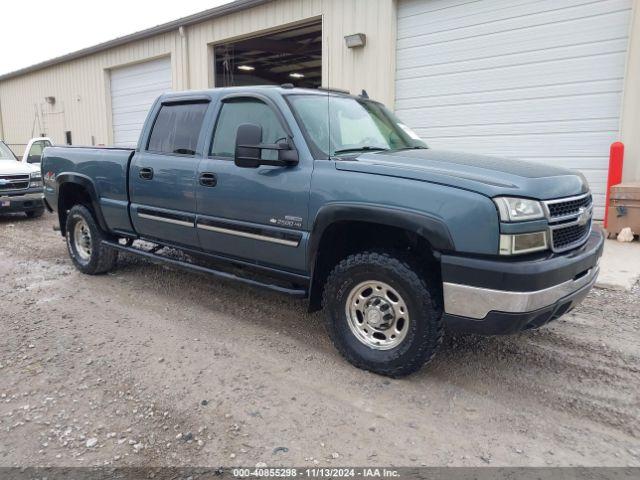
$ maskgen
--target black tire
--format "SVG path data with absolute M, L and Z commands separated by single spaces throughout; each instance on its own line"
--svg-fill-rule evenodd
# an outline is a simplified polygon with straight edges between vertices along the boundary
M 42 209 L 40 210 L 34 210 L 25 212 L 27 217 L 31 219 L 35 218 L 39 218 L 43 216 L 44 212 L 44 210 Z
M 442 340 L 443 332 L 441 297 L 439 285 L 429 274 L 420 274 L 420 269 L 400 253 L 376 252 L 364 252 L 349 256 L 338 264 L 330 274 L 325 285 L 323 297 L 323 306 L 325 310 L 327 330 L 338 351 L 351 363 L 357 367 L 390 377 L 401 377 L 414 373 L 433 358 Z M 378 350 L 364 343 L 353 332 L 348 318 L 347 304 L 351 291 L 363 282 L 384 282 L 399 293 L 410 314 L 407 330 L 401 343 L 388 350 Z
M 93 275 L 103 274 L 108 272 L 113 269 L 117 261 L 118 252 L 103 245 L 102 241 L 108 238 L 96 222 L 90 210 L 86 207 L 82 205 L 76 205 L 69 211 L 66 222 L 66 237 L 69 254 L 73 262 L 77 269 L 86 274 Z M 90 254 L 85 253 L 83 255 L 78 249 L 76 241 L 76 227 L 79 222 L 84 222 L 87 228 L 90 239 Z

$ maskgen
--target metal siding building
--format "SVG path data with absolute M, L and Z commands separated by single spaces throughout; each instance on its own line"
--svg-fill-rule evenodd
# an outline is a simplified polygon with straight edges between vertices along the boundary
M 603 217 L 610 144 L 619 138 L 622 101 L 633 0 L 606 0 L 588 3 L 583 0 L 500 1 L 465 2 L 458 0 L 400 0 L 398 22 L 396 88 L 396 112 L 434 147 L 475 152 L 563 166 L 581 171 L 590 183 L 593 192 L 597 218 Z
M 75 144 L 132 144 L 148 107 L 160 91 L 216 87 L 214 49 L 220 44 L 267 35 L 312 22 L 321 23 L 322 44 L 321 81 L 326 87 L 347 89 L 356 92 L 366 89 L 370 96 L 390 106 L 432 146 L 560 164 L 583 171 L 592 185 L 598 206 L 597 217 L 602 215 L 609 143 L 621 139 L 626 143 L 625 180 L 640 179 L 640 0 L 308 0 L 241 0 L 0 77 L 0 137 L 10 144 L 25 144 L 30 137 L 45 133 L 61 144 L 69 131 Z M 365 48 L 346 48 L 345 35 L 366 33 Z
M 365 87 L 371 96 L 389 104 L 393 103 L 393 58 L 395 54 L 395 8 L 391 0 L 242 0 L 155 29 L 168 31 L 154 35 L 153 29 L 119 39 L 0 77 L 0 109 L 3 128 L 0 135 L 8 144 L 26 144 L 30 136 L 46 133 L 57 143 L 63 143 L 65 131 L 72 131 L 74 144 L 114 144 L 112 80 L 119 69 L 164 57 L 170 59 L 172 83 L 170 90 L 200 89 L 214 87 L 213 46 L 218 42 L 253 36 L 315 20 L 323 23 L 323 81 L 325 85 L 359 91 Z M 367 32 L 367 48 L 352 52 L 344 46 L 344 36 L 359 31 Z M 45 97 L 55 97 L 55 105 L 45 103 Z M 198 20 L 208 16 L 214 17 L 207 20 Z M 379 62 L 381 56 L 389 60 Z

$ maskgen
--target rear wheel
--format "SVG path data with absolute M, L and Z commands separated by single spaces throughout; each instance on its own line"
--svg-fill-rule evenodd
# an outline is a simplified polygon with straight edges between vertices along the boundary
M 95 220 L 90 210 L 82 205 L 76 205 L 69 212 L 66 223 L 66 235 L 68 251 L 75 266 L 83 273 L 92 275 L 105 273 L 113 269 L 117 260 L 117 251 L 104 246 L 102 242 L 107 237 Z
M 436 282 L 419 273 L 421 269 L 408 258 L 399 253 L 377 252 L 366 252 L 350 256 L 336 266 L 330 275 L 325 286 L 323 301 L 327 318 L 327 328 L 336 347 L 346 359 L 356 366 L 380 374 L 395 377 L 405 376 L 418 370 L 435 355 L 442 338 L 442 313 L 439 290 Z

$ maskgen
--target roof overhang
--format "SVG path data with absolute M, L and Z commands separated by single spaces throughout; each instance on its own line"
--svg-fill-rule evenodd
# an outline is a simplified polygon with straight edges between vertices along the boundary
M 234 13 L 243 10 L 271 2 L 272 0 L 235 0 L 233 2 L 153 27 L 121 37 L 58 57 L 24 68 L 2 75 L 0 75 L 0 81 L 6 80 L 62 63 L 81 58 L 132 42 L 144 39 L 165 33 L 177 30 L 182 26 L 186 26 L 202 22 Z

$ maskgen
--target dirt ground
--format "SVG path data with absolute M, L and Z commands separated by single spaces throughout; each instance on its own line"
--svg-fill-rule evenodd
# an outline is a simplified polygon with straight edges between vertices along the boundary
M 336 353 L 325 334 L 322 314 L 306 314 L 304 302 L 239 285 L 155 266 L 131 257 L 121 257 L 116 272 L 102 277 L 85 277 L 73 268 L 60 235 L 52 230 L 56 218 L 48 213 L 39 221 L 18 216 L 0 218 L 0 466 L 162 466 L 315 466 L 570 466 L 640 466 L 640 289 L 629 293 L 594 290 L 581 308 L 542 330 L 510 337 L 488 338 L 475 337 L 447 338 L 437 359 L 417 374 L 403 380 L 391 380 L 353 368 Z

